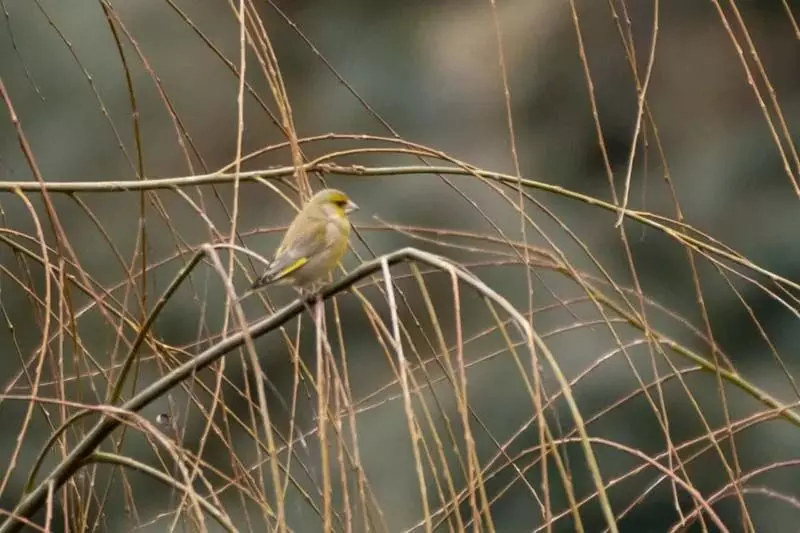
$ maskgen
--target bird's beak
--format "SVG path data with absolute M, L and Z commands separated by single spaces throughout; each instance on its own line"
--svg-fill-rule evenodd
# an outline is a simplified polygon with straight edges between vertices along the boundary
M 358 205 L 353 202 L 352 200 L 348 200 L 348 201 L 345 207 L 345 213 L 349 214 L 350 213 L 359 209 Z

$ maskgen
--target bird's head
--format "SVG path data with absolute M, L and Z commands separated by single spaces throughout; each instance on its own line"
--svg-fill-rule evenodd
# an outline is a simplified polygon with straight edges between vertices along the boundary
M 309 201 L 309 204 L 318 207 L 329 216 L 344 217 L 348 214 L 358 209 L 358 207 L 344 192 L 334 189 L 324 189 L 315 194 Z

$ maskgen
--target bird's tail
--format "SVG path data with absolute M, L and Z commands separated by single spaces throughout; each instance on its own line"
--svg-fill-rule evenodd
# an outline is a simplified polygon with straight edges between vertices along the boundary
M 249 288 L 240 296 L 236 300 L 237 303 L 244 299 L 255 292 L 268 285 L 275 281 L 276 276 L 270 269 L 253 282 Z

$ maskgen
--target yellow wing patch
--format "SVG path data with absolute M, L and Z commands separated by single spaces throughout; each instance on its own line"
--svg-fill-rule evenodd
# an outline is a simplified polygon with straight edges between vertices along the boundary
M 308 258 L 300 258 L 277 273 L 275 277 L 277 279 L 282 278 L 290 274 L 298 269 L 304 265 L 308 262 Z

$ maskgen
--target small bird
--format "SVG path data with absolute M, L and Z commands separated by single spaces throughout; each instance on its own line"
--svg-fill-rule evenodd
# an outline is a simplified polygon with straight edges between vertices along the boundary
M 318 192 L 308 201 L 289 226 L 268 268 L 239 299 L 273 283 L 290 283 L 304 292 L 322 280 L 337 266 L 347 249 L 350 231 L 350 225 L 347 215 L 359 208 L 343 191 L 332 189 L 325 189 Z

